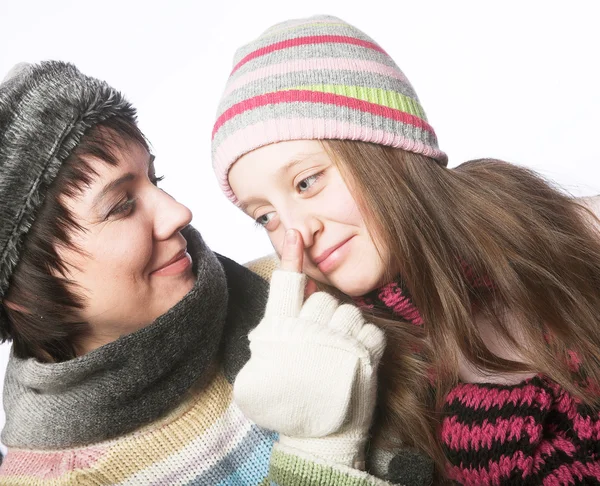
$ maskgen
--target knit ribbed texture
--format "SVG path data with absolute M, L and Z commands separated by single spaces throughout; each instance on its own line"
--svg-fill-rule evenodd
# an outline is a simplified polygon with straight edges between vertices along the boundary
M 271 143 L 289 140 L 349 139 L 375 143 L 400 148 L 434 158 L 445 165 L 448 157 L 439 150 L 434 130 L 429 124 L 415 92 L 408 80 L 387 53 L 369 37 L 356 28 L 335 17 L 319 16 L 306 19 L 289 21 L 275 25 L 255 40 L 239 49 L 234 58 L 234 65 L 218 109 L 212 142 L 213 164 L 220 186 L 233 202 L 237 201 L 228 183 L 228 172 L 232 164 L 245 153 Z
M 275 444 L 276 435 L 260 429 L 245 417 L 231 400 L 231 386 L 220 373 L 205 390 L 191 391 L 188 399 L 163 419 L 138 431 L 115 440 L 85 447 L 54 451 L 10 449 L 0 469 L 0 484 L 7 486 L 128 485 L 133 486 L 146 485 L 251 486 L 255 485 L 286 486 L 308 485 L 323 486 L 363 486 L 388 484 L 362 472 L 325 463 L 314 457 L 300 455 Z
M 269 460 L 275 437 L 261 430 L 246 419 L 231 401 L 231 386 L 220 374 L 206 390 L 195 393 L 181 406 L 157 423 L 113 441 L 99 443 L 86 447 L 57 451 L 10 449 L 0 470 L 0 483 L 4 485 L 55 486 L 82 484 L 155 485 L 190 484 L 204 485 L 235 484 L 257 485 L 267 478 Z
M 389 312 L 411 323 L 419 326 L 423 324 L 422 316 L 417 308 L 413 303 L 409 293 L 402 280 L 390 282 L 390 283 L 363 296 L 354 299 L 358 307 L 374 310 Z
M 600 422 L 598 414 L 591 411 L 558 385 L 542 377 L 536 377 L 518 385 L 510 386 L 483 384 L 460 384 L 447 396 L 442 427 L 442 438 L 448 461 L 448 473 L 451 478 L 464 485 L 533 484 L 555 485 L 572 484 L 600 484 Z
M 204 365 L 194 359 L 222 341 L 209 315 L 200 313 L 198 307 L 188 301 L 182 303 L 191 311 L 180 315 L 182 323 L 171 322 L 175 333 L 181 336 L 182 353 L 175 359 L 156 346 L 172 347 L 173 339 L 163 340 L 158 336 L 155 343 L 144 341 L 145 331 L 129 335 L 145 347 L 127 347 L 134 355 L 131 361 L 116 360 L 100 361 L 95 373 L 87 381 L 112 390 L 106 398 L 84 392 L 94 387 L 52 387 L 52 393 L 41 393 L 37 400 L 19 401 L 23 421 L 14 423 L 18 439 L 28 438 L 26 442 L 9 445 L 8 453 L 0 468 L 0 484 L 31 486 L 112 485 L 285 486 L 298 484 L 367 486 L 387 484 L 367 474 L 341 466 L 329 464 L 314 456 L 279 448 L 276 434 L 261 429 L 245 417 L 232 400 L 232 382 L 244 361 L 248 344 L 246 337 L 264 308 L 264 281 L 228 259 L 219 257 L 226 274 L 229 293 L 227 319 L 222 340 L 223 359 L 222 368 L 215 362 Z M 196 380 L 182 391 L 182 395 L 161 389 L 160 398 L 165 407 L 158 411 L 149 398 L 153 389 L 147 384 L 135 393 L 128 387 L 120 387 L 118 382 L 154 380 L 156 389 L 169 380 L 169 369 L 189 368 Z M 88 426 L 94 432 L 101 424 L 106 431 L 96 433 L 94 442 L 84 445 L 66 445 L 81 442 L 70 423 L 79 406 L 81 414 L 87 414 Z M 23 393 L 31 379 L 16 373 L 5 390 L 12 400 Z M 37 430 L 45 440 L 35 437 L 29 440 L 27 417 L 46 416 L 46 423 L 38 423 Z M 66 382 L 72 378 L 73 363 L 65 361 L 62 365 Z M 49 443 L 45 438 L 61 438 L 63 445 L 51 447 L 36 445 Z M 151 356 L 155 356 L 155 373 L 141 365 Z M 113 404 L 114 420 L 99 411 Z M 153 419 L 136 428 L 150 411 L 154 413 Z M 207 299 L 209 291 L 204 289 L 205 304 L 215 307 L 215 303 Z M 14 422 L 14 408 L 7 409 L 7 418 Z M 208 333 L 199 335 L 195 328 L 207 328 Z M 43 364 L 35 368 L 43 377 Z M 177 376 L 172 372 L 170 381 L 176 384 Z M 211 277 L 200 278 L 209 286 Z M 311 478 L 311 483 L 303 483 L 303 478 Z M 201 316 L 191 316 L 192 311 Z
M 212 378 L 227 318 L 235 316 L 237 327 L 251 327 L 261 315 L 247 308 L 237 313 L 238 294 L 231 291 L 228 283 L 231 278 L 224 270 L 225 262 L 217 257 L 205 244 L 198 232 L 190 226 L 181 231 L 186 238 L 188 251 L 194 262 L 196 282 L 191 291 L 167 312 L 146 327 L 121 337 L 82 356 L 60 363 L 42 363 L 33 358 L 21 358 L 11 355 L 5 376 L 4 401 L 6 420 L 1 438 L 8 447 L 50 449 L 76 447 L 119 437 L 153 421 L 179 403 L 192 384 L 209 383 Z M 255 292 L 258 301 L 266 284 L 255 283 L 250 276 L 234 276 Z
M 449 477 L 459 483 L 471 486 L 490 485 L 529 485 L 600 484 L 600 415 L 592 411 L 561 387 L 541 375 L 515 385 L 477 384 L 459 383 L 446 397 L 443 412 L 441 439 L 448 460 L 447 471 Z M 386 310 L 391 314 L 418 325 L 423 325 L 423 319 L 400 280 L 381 287 L 358 301 L 370 309 Z M 467 267 L 465 273 L 474 287 L 493 287 L 487 279 L 472 279 Z M 577 367 L 576 356 L 572 356 L 572 366 Z
M 385 345 L 384 333 L 374 325 L 366 323 L 359 309 L 347 304 L 340 305 L 336 299 L 325 292 L 314 293 L 304 301 L 305 274 L 280 270 L 273 274 L 265 317 L 249 335 L 251 356 L 236 378 L 234 389 L 234 399 L 245 415 L 264 428 L 279 431 L 281 443 L 336 463 L 352 467 L 364 461 L 364 449 L 376 401 L 377 370 Z M 319 379 L 307 381 L 306 377 L 315 377 Z
M 365 475 L 360 471 L 347 468 L 336 469 L 313 457 L 304 456 L 296 451 L 279 445 L 274 448 L 270 466 L 270 478 L 277 484 L 288 486 L 334 486 L 340 484 L 351 486 L 360 486 L 365 485 Z M 371 477 L 368 484 L 391 486 L 386 482 L 377 480 Z
M 245 264 L 245 266 L 255 273 L 259 275 L 264 279 L 269 282 L 274 271 L 280 267 L 280 262 L 276 254 L 272 254 L 267 256 L 255 259 Z

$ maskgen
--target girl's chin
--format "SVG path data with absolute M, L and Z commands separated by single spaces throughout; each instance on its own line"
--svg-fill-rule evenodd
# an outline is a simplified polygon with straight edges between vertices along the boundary
M 354 285 L 350 285 L 346 282 L 334 286 L 343 293 L 353 298 L 357 298 L 363 296 L 376 289 L 378 287 L 371 285 L 365 285 L 360 282 L 356 282 Z
M 320 284 L 332 287 L 343 293 L 353 298 L 361 297 L 376 289 L 380 286 L 372 279 L 372 275 L 362 276 L 358 276 L 353 272 L 349 275 L 344 274 L 344 272 L 337 271 L 327 279 L 323 274 L 311 275 L 312 272 L 306 272 L 308 277 Z

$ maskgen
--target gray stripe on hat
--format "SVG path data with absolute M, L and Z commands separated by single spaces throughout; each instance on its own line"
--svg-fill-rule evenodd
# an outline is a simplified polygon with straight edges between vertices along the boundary
M 411 86 L 395 78 L 389 76 L 363 72 L 330 69 L 332 70 L 317 70 L 293 72 L 261 78 L 251 82 L 228 94 L 219 107 L 218 117 L 228 109 L 238 103 L 263 94 L 294 88 L 305 85 L 342 85 L 381 89 L 396 92 L 418 101 L 415 93 Z
M 271 66 L 280 63 L 301 59 L 329 58 L 356 59 L 377 62 L 394 68 L 400 70 L 390 57 L 380 52 L 367 48 L 359 46 L 347 44 L 335 44 L 334 49 L 331 44 L 312 44 L 308 45 L 298 46 L 276 51 L 253 59 L 240 67 L 230 78 L 230 82 L 247 73 L 263 67 Z
M 267 32 L 263 33 L 260 37 L 249 43 L 239 48 L 235 53 L 233 65 L 234 66 L 245 57 L 249 54 L 257 50 L 283 41 L 287 41 L 298 38 L 312 36 L 335 35 L 351 37 L 378 45 L 374 40 L 358 29 L 338 19 L 328 20 L 315 19 L 314 23 L 308 24 L 301 27 L 294 27 L 282 28 L 277 32 L 272 34 Z M 334 23 L 322 23 L 324 22 L 336 22 Z

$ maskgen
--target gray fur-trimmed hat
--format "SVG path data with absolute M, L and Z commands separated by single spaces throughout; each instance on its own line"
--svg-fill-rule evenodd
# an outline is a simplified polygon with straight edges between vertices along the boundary
M 0 86 L 0 303 L 6 294 L 11 277 L 19 261 L 25 239 L 45 198 L 48 189 L 55 179 L 63 163 L 70 155 L 88 129 L 109 118 L 117 115 L 136 123 L 136 112 L 129 102 L 117 91 L 101 80 L 83 75 L 73 64 L 57 61 L 47 61 L 36 65 L 20 64 L 15 67 Z

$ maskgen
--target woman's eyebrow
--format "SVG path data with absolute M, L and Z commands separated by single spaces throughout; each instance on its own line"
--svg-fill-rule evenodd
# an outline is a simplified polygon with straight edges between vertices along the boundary
M 112 181 L 105 185 L 98 195 L 94 198 L 93 207 L 96 207 L 106 195 L 113 191 L 123 184 L 130 181 L 134 180 L 135 174 L 131 173 L 127 173 L 117 179 Z
M 100 192 L 94 199 L 92 206 L 96 207 L 106 195 L 113 191 L 123 184 L 131 181 L 135 179 L 135 174 L 131 173 L 127 173 L 122 176 L 106 184 Z M 148 160 L 148 165 L 149 171 L 154 169 L 154 165 L 155 157 L 153 154 L 150 154 Z

